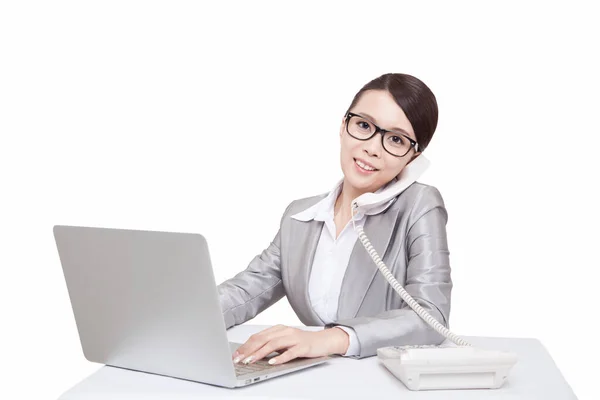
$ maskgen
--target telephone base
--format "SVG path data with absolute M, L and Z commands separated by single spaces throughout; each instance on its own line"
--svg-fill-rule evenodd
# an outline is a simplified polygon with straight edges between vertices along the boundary
M 473 389 L 493 389 L 501 387 L 506 380 L 510 370 L 517 360 L 516 353 L 479 349 L 467 346 L 392 346 L 378 349 L 377 353 L 378 357 L 389 371 L 404 383 L 409 390 Z

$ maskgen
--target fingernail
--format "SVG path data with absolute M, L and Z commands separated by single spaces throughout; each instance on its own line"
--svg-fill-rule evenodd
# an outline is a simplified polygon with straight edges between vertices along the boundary
M 271 359 L 267 362 L 272 365 L 276 363 L 278 361 L 274 358 Z
M 243 361 L 244 364 L 248 364 L 254 359 L 254 355 L 253 355 L 251 356 L 250 356 Z
M 243 355 L 238 355 L 240 356 L 235 357 L 233 361 L 233 362 L 237 364 L 243 357 Z

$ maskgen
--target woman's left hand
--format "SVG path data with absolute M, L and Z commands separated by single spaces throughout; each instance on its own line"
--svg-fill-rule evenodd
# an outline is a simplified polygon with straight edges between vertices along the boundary
M 345 354 L 349 345 L 349 336 L 345 331 L 339 328 L 332 328 L 319 331 L 306 331 L 281 325 L 277 325 L 252 335 L 243 345 L 239 347 L 232 357 L 235 363 L 239 362 L 252 363 L 262 359 L 271 353 L 285 351 L 269 360 L 269 364 L 281 364 L 299 357 L 306 357 L 311 358 L 325 356 L 333 354 Z

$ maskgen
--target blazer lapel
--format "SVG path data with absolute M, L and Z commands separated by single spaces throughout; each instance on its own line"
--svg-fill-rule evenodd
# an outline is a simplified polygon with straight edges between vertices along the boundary
M 356 316 L 371 283 L 377 273 L 380 273 L 375 263 L 364 247 L 361 241 L 358 238 L 353 248 L 345 274 L 342 283 L 338 306 L 338 320 L 342 320 L 352 318 Z M 363 229 L 371 244 L 382 260 L 386 250 L 390 242 L 400 209 L 392 206 L 385 212 L 367 216 L 365 224 Z
M 290 248 L 290 252 L 288 261 L 292 267 L 289 270 L 291 275 L 290 280 L 294 286 L 294 299 L 297 306 L 295 310 L 302 322 L 308 325 L 324 325 L 324 323 L 313 310 L 310 300 L 308 290 L 308 286 L 314 258 L 324 222 L 315 220 L 305 221 L 294 221 L 293 235 L 291 237 L 292 242 Z

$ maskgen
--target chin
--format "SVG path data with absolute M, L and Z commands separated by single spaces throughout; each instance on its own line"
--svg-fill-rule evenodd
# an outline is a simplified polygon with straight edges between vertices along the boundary
M 350 172 L 344 171 L 345 178 L 350 185 L 357 189 L 361 190 L 370 188 L 377 185 L 377 181 L 380 180 L 377 176 L 362 176 L 352 169 L 355 165 L 351 165 L 350 168 L 351 168 Z

